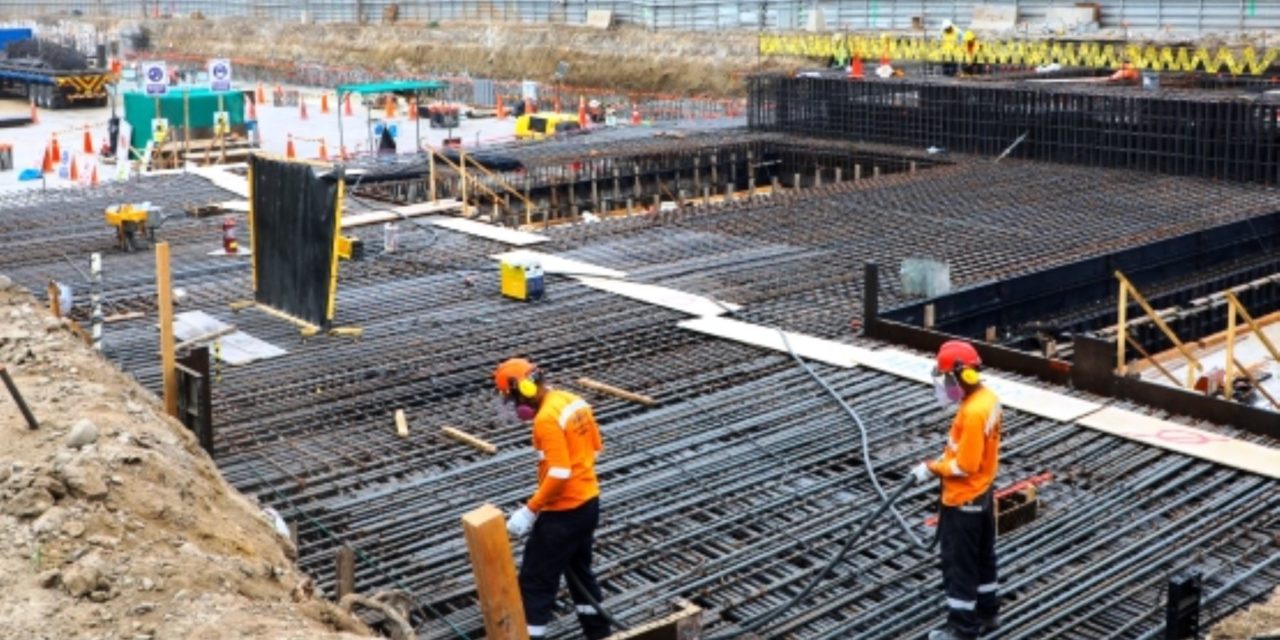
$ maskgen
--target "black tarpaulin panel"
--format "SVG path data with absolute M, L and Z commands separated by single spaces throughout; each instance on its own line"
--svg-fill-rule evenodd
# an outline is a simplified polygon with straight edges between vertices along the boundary
M 337 181 L 316 176 L 311 166 L 302 163 L 277 161 L 253 156 L 250 161 L 252 186 L 252 230 L 255 277 L 255 301 L 319 326 L 328 325 L 327 307 L 334 281 L 335 225 L 339 194 Z

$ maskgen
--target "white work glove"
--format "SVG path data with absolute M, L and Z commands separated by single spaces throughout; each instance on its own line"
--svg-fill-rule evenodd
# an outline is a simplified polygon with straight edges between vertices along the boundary
M 921 462 L 912 468 L 911 472 L 911 476 L 915 484 L 918 484 L 926 482 L 935 478 L 935 476 L 925 462 Z
M 510 535 L 517 537 L 522 537 L 528 534 L 532 527 L 537 516 L 527 506 L 523 506 L 512 514 L 507 522 L 507 529 Z

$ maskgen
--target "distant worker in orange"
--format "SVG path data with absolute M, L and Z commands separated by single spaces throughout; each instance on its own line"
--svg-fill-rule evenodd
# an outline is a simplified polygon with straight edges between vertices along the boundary
M 948 443 L 938 459 L 918 464 L 911 472 L 917 483 L 940 478 L 942 487 L 939 532 L 943 578 L 948 613 L 946 626 L 929 634 L 929 640 L 970 640 L 998 628 L 998 590 L 993 482 L 998 468 L 1003 409 L 995 393 L 981 384 L 981 359 L 972 344 L 954 339 L 941 345 L 933 374 L 935 393 L 944 406 L 957 406 L 957 412 L 950 427 Z
M 595 532 L 599 519 L 599 490 L 594 461 L 603 448 L 601 436 L 590 405 L 574 394 L 550 387 L 534 364 L 520 357 L 503 361 L 494 372 L 494 383 L 501 397 L 522 421 L 533 421 L 533 446 L 538 455 L 538 489 L 531 498 L 510 516 L 507 531 L 518 537 L 528 534 L 518 578 L 530 638 L 545 638 L 563 573 L 571 572 L 568 585 L 585 638 L 595 640 L 610 636 L 610 623 L 592 602 L 599 603 L 603 596 L 591 567 Z
M 1109 77 L 1109 81 L 1119 83 L 1126 83 L 1137 82 L 1140 76 L 1139 71 L 1128 59 L 1121 63 L 1120 68 Z

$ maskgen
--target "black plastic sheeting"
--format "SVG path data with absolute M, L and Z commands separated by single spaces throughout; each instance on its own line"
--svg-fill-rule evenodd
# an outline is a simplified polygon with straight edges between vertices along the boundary
M 278 161 L 252 156 L 250 160 L 253 202 L 253 249 L 256 272 L 255 301 L 322 327 L 328 325 L 327 307 L 333 278 L 338 190 L 338 183 L 333 175 L 317 176 L 311 166 L 302 163 Z

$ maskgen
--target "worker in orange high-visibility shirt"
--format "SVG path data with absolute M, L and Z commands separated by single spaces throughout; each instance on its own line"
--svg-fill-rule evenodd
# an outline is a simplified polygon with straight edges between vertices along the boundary
M 945 406 L 957 406 L 957 412 L 950 428 L 948 442 L 941 456 L 931 462 L 921 462 L 911 473 L 918 483 L 940 477 L 942 488 L 939 533 L 941 548 L 941 563 L 948 614 L 946 627 L 930 632 L 929 640 L 969 640 L 998 628 L 998 585 L 995 543 L 996 539 L 993 484 L 998 467 L 1003 411 L 996 395 L 981 383 L 981 361 L 973 345 L 964 341 L 954 340 L 944 343 L 939 350 L 933 375 L 935 394 Z
M 581 397 L 549 386 L 541 373 L 528 359 L 514 358 L 502 362 L 494 372 L 494 383 L 504 402 L 521 420 L 533 422 L 533 446 L 538 455 L 538 488 L 532 497 L 510 516 L 507 531 L 518 537 L 528 534 L 518 578 L 530 638 L 545 638 L 562 576 L 567 570 L 574 575 L 568 582 L 581 627 L 587 640 L 596 640 L 610 636 L 610 623 L 592 602 L 599 603 L 603 596 L 591 567 L 595 532 L 599 519 L 599 489 L 595 469 L 596 456 L 603 450 L 601 435 L 590 406 Z

